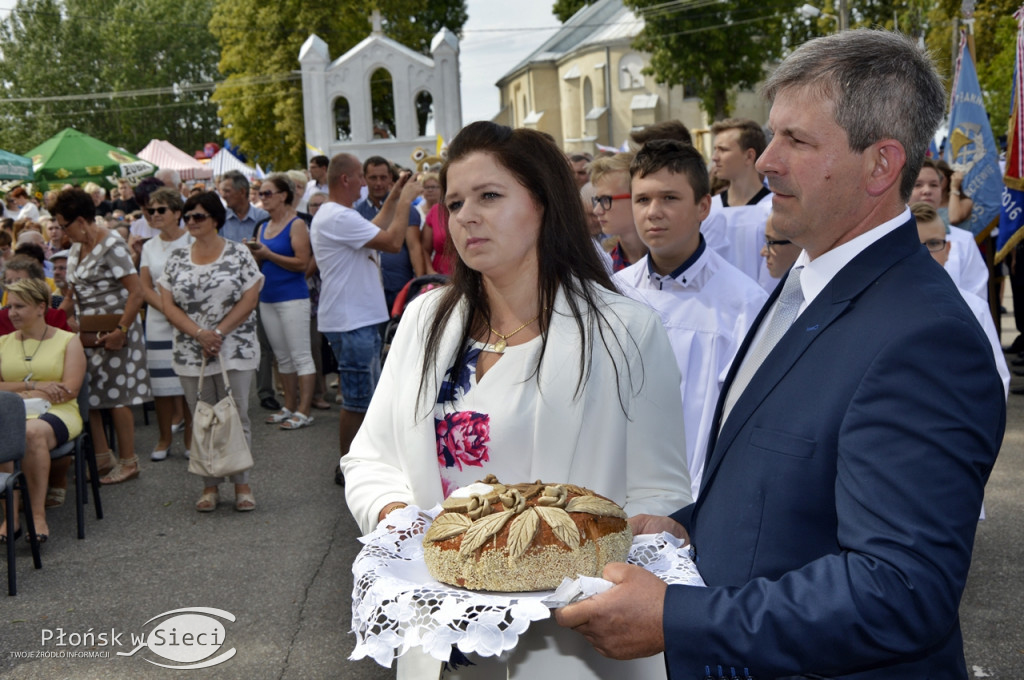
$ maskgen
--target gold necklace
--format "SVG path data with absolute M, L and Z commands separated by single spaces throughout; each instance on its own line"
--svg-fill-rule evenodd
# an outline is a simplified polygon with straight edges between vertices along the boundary
M 527 327 L 531 324 L 538 320 L 540 315 L 538 315 L 514 330 L 506 334 L 500 333 L 488 324 L 488 327 L 491 333 L 500 338 L 500 340 L 492 345 L 486 345 L 484 349 L 501 355 L 507 347 L 507 340 Z

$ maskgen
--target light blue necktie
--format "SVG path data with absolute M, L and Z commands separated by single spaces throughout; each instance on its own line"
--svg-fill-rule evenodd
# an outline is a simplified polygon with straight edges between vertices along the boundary
M 800 281 L 802 267 L 795 267 L 791 271 L 776 302 L 774 312 L 769 323 L 759 341 L 748 353 L 729 390 L 721 421 L 723 423 L 741 394 L 745 390 L 753 376 L 778 342 L 794 322 L 804 299 Z

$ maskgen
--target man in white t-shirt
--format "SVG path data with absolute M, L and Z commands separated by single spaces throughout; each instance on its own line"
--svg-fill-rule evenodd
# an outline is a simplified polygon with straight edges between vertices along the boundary
M 340 454 L 344 456 L 361 424 L 380 374 L 381 336 L 377 327 L 389 318 L 380 273 L 378 251 L 397 253 L 405 240 L 408 213 L 413 200 L 421 193 L 421 186 L 406 173 L 402 174 L 371 223 L 351 207 L 359 198 L 364 181 L 362 166 L 355 156 L 343 153 L 334 156 L 329 165 L 327 176 L 329 201 L 319 209 L 311 224 L 311 245 L 322 280 L 317 327 L 330 344 L 339 365 L 340 386 L 343 402 L 340 412 Z M 336 482 L 345 483 L 336 469 Z

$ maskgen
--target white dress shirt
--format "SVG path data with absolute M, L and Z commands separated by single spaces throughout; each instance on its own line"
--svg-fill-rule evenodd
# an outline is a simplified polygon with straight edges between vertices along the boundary
M 792 267 L 804 267 L 799 281 L 804 300 L 800 308 L 797 318 L 831 281 L 840 270 L 871 245 L 904 224 L 910 217 L 909 208 L 905 208 L 900 215 L 875 227 L 843 244 L 811 260 L 806 251 L 802 251 Z M 777 306 L 777 297 L 771 309 L 761 322 L 749 347 L 756 347 L 775 313 Z M 739 396 L 730 389 L 721 421 L 723 425 L 725 420 Z M 750 352 L 741 359 L 746 362 Z
M 616 274 L 612 279 L 627 294 L 657 310 L 666 329 L 681 376 L 680 387 L 682 398 L 688 468 L 690 472 L 692 495 L 696 499 L 700 486 L 712 420 L 720 391 L 729 367 L 743 339 L 768 296 L 759 285 L 702 242 L 695 256 L 669 276 L 661 276 L 650 269 L 648 256 Z

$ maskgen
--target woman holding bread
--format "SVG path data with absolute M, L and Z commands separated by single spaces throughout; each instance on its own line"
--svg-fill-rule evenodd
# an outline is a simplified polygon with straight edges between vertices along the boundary
M 450 285 L 416 298 L 405 312 L 364 422 L 342 463 L 350 508 L 364 533 L 373 529 L 391 510 L 409 504 L 429 509 L 456 489 L 492 474 L 504 482 L 566 482 L 586 487 L 620 504 L 630 514 L 670 511 L 690 501 L 678 376 L 665 331 L 655 313 L 617 293 L 592 246 L 570 169 L 561 151 L 541 133 L 483 122 L 468 125 L 453 141 L 440 179 L 450 217 L 449 230 L 458 254 Z M 533 624 L 507 659 L 474 659 L 476 665 L 454 672 L 456 678 L 586 677 L 664 678 L 664 661 L 657 657 L 627 663 L 602 658 L 581 638 L 545 620 Z M 399 677 L 437 677 L 438 662 L 412 651 L 399 659 Z

